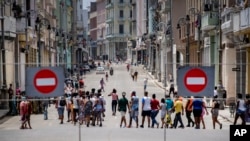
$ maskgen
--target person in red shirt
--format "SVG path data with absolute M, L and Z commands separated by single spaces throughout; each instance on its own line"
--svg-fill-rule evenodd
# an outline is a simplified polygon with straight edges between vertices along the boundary
M 154 124 L 158 125 L 157 126 L 157 128 L 159 128 L 159 124 L 157 120 L 156 119 L 157 114 L 158 115 L 160 108 L 160 104 L 159 100 L 156 99 L 156 95 L 154 94 L 152 95 L 151 106 L 151 117 L 152 123 L 151 128 L 154 128 Z

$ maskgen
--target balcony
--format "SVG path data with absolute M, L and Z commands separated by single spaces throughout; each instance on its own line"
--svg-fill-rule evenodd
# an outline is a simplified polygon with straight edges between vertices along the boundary
M 202 17 L 201 30 L 207 31 L 210 30 L 214 29 L 218 24 L 219 23 L 218 12 L 214 12 L 210 11 L 205 13 L 202 15 Z
M 8 37 L 12 37 L 15 38 L 16 36 L 16 19 L 14 17 L 4 16 L 4 36 Z M 1 26 L 1 22 L 0 24 Z
M 124 2 L 122 3 L 119 2 L 118 5 L 118 7 L 124 7 L 128 4 Z
M 110 4 L 107 4 L 105 8 L 108 9 L 110 9 L 114 7 L 113 3 L 108 3 Z
M 250 9 L 249 7 L 240 11 L 236 12 L 235 13 L 233 17 L 233 30 L 235 34 L 244 34 L 248 32 L 249 32 L 250 28 Z
M 115 19 L 110 17 L 106 19 L 106 23 L 110 23 L 114 21 L 114 20 Z
M 119 17 L 118 20 L 118 22 L 125 22 L 127 20 L 123 17 Z
M 229 8 L 231 9 L 225 9 L 227 10 L 223 11 L 221 15 L 222 19 L 221 30 L 222 28 L 223 33 L 227 34 L 228 33 L 233 32 L 233 16 L 234 12 L 233 14 L 233 9 Z

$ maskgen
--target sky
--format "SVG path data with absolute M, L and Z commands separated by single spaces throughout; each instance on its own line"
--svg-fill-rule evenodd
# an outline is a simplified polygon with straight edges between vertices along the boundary
M 88 6 L 90 6 L 90 2 L 94 2 L 96 0 L 83 0 L 83 9 L 87 9 Z

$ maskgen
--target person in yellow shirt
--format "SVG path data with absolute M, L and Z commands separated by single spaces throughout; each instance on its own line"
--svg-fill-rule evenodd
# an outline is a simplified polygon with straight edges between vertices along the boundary
M 174 126 L 173 124 L 174 128 L 176 128 L 178 124 L 179 121 L 181 125 L 177 127 L 179 128 L 184 128 L 184 125 L 182 121 L 181 114 L 184 115 L 184 111 L 182 99 L 181 97 L 177 97 L 176 101 L 175 101 L 173 109 L 175 111 Z

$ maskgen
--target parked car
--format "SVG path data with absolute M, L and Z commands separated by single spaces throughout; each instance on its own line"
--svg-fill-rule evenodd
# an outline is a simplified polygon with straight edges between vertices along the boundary
M 90 68 L 89 65 L 84 65 L 83 68 L 85 71 L 86 73 L 86 71 L 90 72 Z
M 96 69 L 96 74 L 105 74 L 105 70 L 104 67 L 100 66 L 99 65 Z

